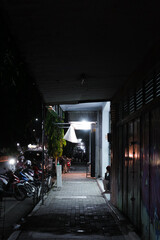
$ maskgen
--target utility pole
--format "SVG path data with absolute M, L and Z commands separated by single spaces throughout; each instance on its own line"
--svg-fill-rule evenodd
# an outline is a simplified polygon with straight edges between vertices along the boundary
M 44 111 L 44 105 L 42 102 L 42 206 L 44 203 L 44 114 L 45 116 Z

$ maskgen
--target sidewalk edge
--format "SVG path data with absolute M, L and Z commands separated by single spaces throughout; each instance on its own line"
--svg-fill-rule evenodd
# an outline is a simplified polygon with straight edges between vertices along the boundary
M 112 213 L 113 213 L 113 218 L 114 216 L 115 220 L 121 223 L 126 221 L 126 219 L 124 215 L 122 214 L 120 210 L 119 210 L 108 200 L 107 195 L 108 194 L 103 194 L 103 196 Z M 136 233 L 135 231 L 129 231 L 127 235 L 124 233 L 123 232 L 122 228 L 121 230 L 125 239 L 128 240 L 140 240 L 140 238 Z M 102 194 L 103 191 L 104 193 L 104 190 L 103 183 L 101 178 L 97 178 L 97 183 Z
M 18 240 L 18 238 L 20 235 L 22 231 L 23 230 L 17 230 L 13 231 L 7 240 Z M 31 216 L 35 214 L 35 211 L 36 213 L 42 204 L 42 198 L 35 206 L 31 212 L 26 216 L 26 218 Z M 44 196 L 44 202 L 47 197 L 47 195 L 49 192 L 45 195 Z

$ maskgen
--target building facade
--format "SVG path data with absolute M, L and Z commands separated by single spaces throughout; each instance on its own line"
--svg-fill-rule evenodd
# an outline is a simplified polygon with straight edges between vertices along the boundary
M 151 240 L 160 239 L 160 66 L 158 56 L 159 51 L 157 48 L 146 60 L 137 73 L 133 77 L 121 92 L 119 92 L 112 102 L 111 108 L 112 120 L 112 188 L 111 201 L 116 206 L 129 218 L 139 231 L 141 238 L 147 240 Z

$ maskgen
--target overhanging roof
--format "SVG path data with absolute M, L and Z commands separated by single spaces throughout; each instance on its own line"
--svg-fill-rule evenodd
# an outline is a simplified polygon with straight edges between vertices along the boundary
M 23 58 L 26 62 L 30 72 L 35 80 L 47 104 L 61 104 L 103 101 L 111 100 L 116 92 L 133 73 L 145 57 L 148 51 L 160 38 L 159 24 L 160 22 L 159 5 L 159 1 L 146 1 L 145 4 L 140 1 L 106 1 L 102 0 L 96 1 L 85 0 L 77 1 L 73 0 L 67 1 L 61 0 L 57 1 L 49 0 L 22 0 L 2 0 L 3 10 L 4 16 L 18 48 Z

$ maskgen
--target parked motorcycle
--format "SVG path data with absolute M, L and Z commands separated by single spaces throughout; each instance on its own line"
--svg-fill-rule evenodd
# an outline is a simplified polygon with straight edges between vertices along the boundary
M 23 167 L 20 166 L 16 171 L 15 174 L 22 180 L 20 181 L 24 181 L 24 184 L 26 188 L 28 198 L 33 196 L 36 200 L 39 200 L 41 198 L 42 190 L 42 186 L 43 188 L 43 193 L 47 193 L 52 186 L 52 179 L 51 174 L 46 170 L 48 169 L 44 169 L 44 173 L 42 174 L 42 170 L 35 160 L 32 161 L 28 159 L 29 160 L 25 160 Z M 42 182 L 42 176 L 43 174 L 43 185 Z
M 44 182 L 44 187 L 43 185 L 44 189 L 44 192 L 47 193 L 48 191 L 52 186 L 52 177 L 50 171 L 49 171 L 46 169 L 44 169 L 44 171 L 43 175 L 44 179 L 43 178 Z M 42 169 L 40 167 L 39 168 L 37 164 L 33 163 L 32 169 L 34 170 L 34 175 L 38 180 L 42 182 Z
M 23 201 L 27 196 L 27 191 L 26 191 L 24 183 L 20 181 L 20 180 L 12 171 L 8 170 L 5 174 L 0 174 L 0 190 L 1 196 L 13 196 L 19 201 Z
M 71 158 L 67 158 L 67 162 L 68 172 L 70 171 L 71 163 L 72 158 L 71 160 Z
M 30 169 L 26 169 L 20 168 L 18 169 L 17 169 L 15 173 L 21 180 L 22 181 L 24 182 L 25 188 L 27 192 L 27 197 L 31 197 L 38 198 L 39 200 L 41 193 L 41 187 L 42 189 L 41 182 L 39 180 L 34 177 L 34 171 Z
M 66 157 L 67 156 L 63 156 L 58 159 L 60 164 L 61 166 L 62 164 L 62 173 L 64 174 L 70 171 L 71 163 L 71 159 Z

